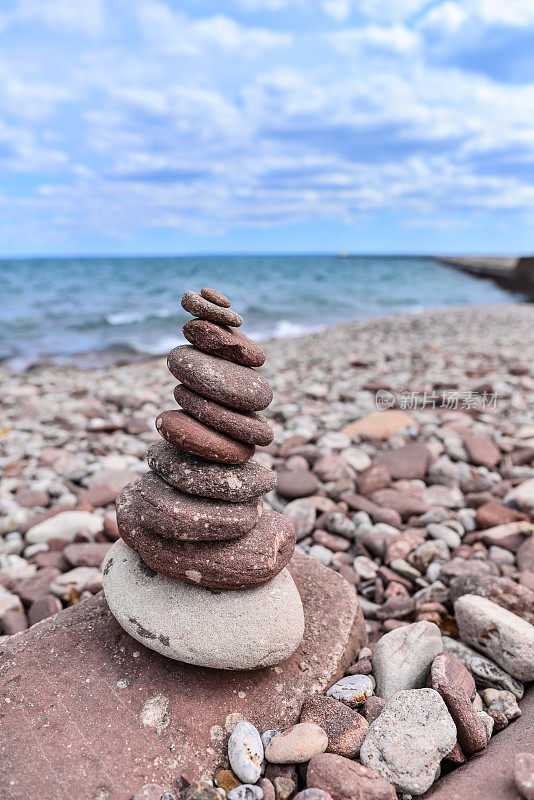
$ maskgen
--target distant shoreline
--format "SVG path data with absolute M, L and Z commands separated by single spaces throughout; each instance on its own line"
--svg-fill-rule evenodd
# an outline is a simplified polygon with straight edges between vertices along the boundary
M 454 306 L 380 315 L 341 322 L 294 335 L 272 336 L 257 340 L 268 350 L 307 347 L 313 342 L 318 349 L 317 356 L 321 357 L 321 341 L 343 338 L 345 334 L 351 337 L 355 332 L 364 331 L 379 334 L 394 328 L 416 326 L 427 327 L 433 319 L 441 320 L 448 315 L 456 317 L 460 315 L 468 327 L 471 320 L 478 321 L 482 313 L 488 318 L 500 316 L 513 308 L 518 310 L 518 314 L 529 313 L 523 310 L 530 307 L 529 302 L 508 304 Z M 66 361 L 45 359 L 37 361 L 24 370 L 11 369 L 7 360 L 0 363 L 0 374 L 13 377 L 28 375 L 39 375 L 95 372 L 109 375 L 123 368 L 141 368 L 149 362 L 160 362 L 166 358 L 167 351 L 160 353 L 133 353 L 126 350 L 122 355 L 115 351 L 113 355 L 95 351 L 81 353 Z M 175 345 L 187 343 L 177 335 Z

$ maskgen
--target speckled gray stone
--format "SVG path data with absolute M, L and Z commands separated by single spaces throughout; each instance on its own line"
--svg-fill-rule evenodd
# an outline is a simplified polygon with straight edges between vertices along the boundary
M 103 565 L 103 585 L 109 608 L 122 627 L 134 638 L 146 646 L 170 658 L 192 664 L 221 669 L 254 669 L 275 664 L 289 657 L 299 645 L 304 631 L 304 619 L 301 599 L 289 572 L 285 569 L 269 582 L 257 588 L 239 591 L 213 591 L 166 578 L 148 569 L 139 556 L 120 539 L 110 549 Z
M 231 466 L 214 463 L 202 458 L 184 452 L 162 440 L 151 446 L 147 455 L 147 461 L 151 469 L 162 477 L 167 483 L 184 492 L 205 497 L 215 498 L 232 502 L 244 502 L 268 493 L 276 487 L 276 473 L 259 463 L 252 460 L 241 465 Z
M 450 752 L 456 743 L 456 726 L 438 692 L 432 689 L 423 688 L 398 692 L 387 703 L 381 714 L 370 726 L 360 750 L 360 760 L 365 766 L 374 770 L 395 786 L 399 791 L 416 795 L 424 793 L 436 779 L 441 759 Z
M 434 659 L 443 649 L 440 630 L 436 624 L 426 621 L 422 621 L 392 630 L 381 637 L 376 644 L 372 657 L 373 673 L 377 683 L 375 693 L 384 699 L 388 700 L 398 691 L 423 687 Z
M 461 639 L 491 658 L 514 677 L 522 681 L 534 681 L 534 626 L 523 619 L 486 598 L 475 595 L 463 595 L 453 605 Z
M 259 732 L 253 724 L 244 720 L 237 724 L 228 741 L 228 754 L 230 765 L 236 776 L 245 783 L 256 783 L 261 775 L 261 767 L 264 757 L 264 749 Z

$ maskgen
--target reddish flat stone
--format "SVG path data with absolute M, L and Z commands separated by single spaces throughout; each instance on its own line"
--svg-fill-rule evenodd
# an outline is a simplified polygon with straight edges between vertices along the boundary
M 212 302 L 200 294 L 189 290 L 183 293 L 181 304 L 184 309 L 195 317 L 210 321 L 235 327 L 242 326 L 243 320 L 241 316 L 228 308 L 216 303 Z
M 207 353 L 221 357 L 238 364 L 251 367 L 261 367 L 265 361 L 265 354 L 261 347 L 239 330 L 227 326 L 223 326 L 201 319 L 192 319 L 183 326 L 184 337 L 193 345 Z
M 67 561 L 74 567 L 82 566 L 93 567 L 99 567 L 111 546 L 111 543 L 90 542 L 88 543 L 73 543 L 66 546 L 62 552 Z
M 273 441 L 274 433 L 262 412 L 240 412 L 236 410 L 227 408 L 219 403 L 208 399 L 182 384 L 178 384 L 174 390 L 174 396 L 178 404 L 189 414 L 211 428 L 220 431 L 237 440 L 253 445 L 267 446 Z
M 168 368 L 176 378 L 194 391 L 223 405 L 242 411 L 257 411 L 265 409 L 272 401 L 273 393 L 268 381 L 258 372 L 252 368 L 233 363 L 222 358 L 205 353 L 190 345 L 179 345 L 169 352 L 167 362 Z
M 466 433 L 463 438 L 463 442 L 465 446 L 472 464 L 486 467 L 491 470 L 498 464 L 501 459 L 501 451 L 493 441 L 482 436 Z
M 260 585 L 276 575 L 285 567 L 291 558 L 295 544 L 295 533 L 293 525 L 289 519 L 273 511 L 265 510 L 254 528 L 238 539 L 218 541 L 183 541 L 168 539 L 153 533 L 143 526 L 136 511 L 130 505 L 120 504 L 118 511 L 119 526 L 123 540 L 141 556 L 146 565 L 155 571 L 170 578 L 188 582 L 214 589 L 242 589 Z
M 515 753 L 522 751 L 532 752 L 534 748 L 534 691 L 530 691 L 521 703 L 522 716 L 491 738 L 485 750 L 472 756 L 468 762 L 442 778 L 420 799 L 424 800 L 510 800 L 522 800 L 514 782 L 513 771 Z
M 255 498 L 244 503 L 233 503 L 184 493 L 169 485 L 155 473 L 148 472 L 136 486 L 124 489 L 118 500 L 117 515 L 121 531 L 121 523 L 125 516 L 136 518 L 142 526 L 152 532 L 172 540 L 207 541 L 232 539 L 244 535 L 256 525 L 262 512 L 261 500 Z
M 125 800 L 149 782 L 177 792 L 181 778 L 211 778 L 216 767 L 226 763 L 226 745 L 231 724 L 244 717 L 261 729 L 283 729 L 296 722 L 304 701 L 314 693 L 322 692 L 339 679 L 365 642 L 364 622 L 353 589 L 334 572 L 297 553 L 289 566 L 303 600 L 306 623 L 304 640 L 293 656 L 281 665 L 252 672 L 218 671 L 177 663 L 143 647 L 124 632 L 108 610 L 103 594 L 76 605 L 4 642 L 0 680 L 10 703 L 2 702 L 2 733 L 0 737 L 0 786 L 9 787 L 9 800 L 75 798 L 79 800 Z
M 373 493 L 371 500 L 379 505 L 397 511 L 403 519 L 407 519 L 412 516 L 419 516 L 429 510 L 429 505 L 424 499 L 410 492 L 400 491 L 394 488 L 384 488 Z
M 476 523 L 479 528 L 490 528 L 522 520 L 529 521 L 528 515 L 522 512 L 507 507 L 495 501 L 490 501 L 479 506 L 476 513 L 475 518 Z
M 200 292 L 201 296 L 212 303 L 225 308 L 229 308 L 231 305 L 231 301 L 223 294 L 217 290 L 207 287 L 203 287 Z
M 188 414 L 181 411 L 170 410 L 162 413 L 156 418 L 155 425 L 157 430 L 166 441 L 184 451 L 216 462 L 228 464 L 240 464 L 249 460 L 254 454 L 255 450 L 254 446 L 240 442 L 212 429 Z
M 375 437 L 384 439 L 388 438 L 403 428 L 418 428 L 418 424 L 414 418 L 402 410 L 392 409 L 381 411 L 375 411 L 351 423 L 342 430 L 342 433 L 350 437 L 354 436 Z
M 250 461 L 238 466 L 226 465 L 211 462 L 180 450 L 165 442 L 161 441 L 151 446 L 147 454 L 147 460 L 150 468 L 172 486 L 181 491 L 206 498 L 214 498 L 235 502 L 243 502 L 267 493 L 276 487 L 276 474 L 258 462 Z
M 430 463 L 431 455 L 425 444 L 417 442 L 392 450 L 381 452 L 376 456 L 373 463 L 385 465 L 388 469 L 392 479 L 423 479 Z

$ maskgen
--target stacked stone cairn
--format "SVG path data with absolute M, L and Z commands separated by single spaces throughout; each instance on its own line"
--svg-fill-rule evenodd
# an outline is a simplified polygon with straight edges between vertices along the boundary
M 266 361 L 262 348 L 237 329 L 244 320 L 230 308 L 230 301 L 217 290 L 203 288 L 200 293 L 185 291 L 181 306 L 195 317 L 183 326 L 184 336 L 191 344 L 177 346 L 168 354 L 168 369 L 180 381 L 173 393 L 182 410 L 166 410 L 156 418 L 156 428 L 164 440 L 150 447 L 147 458 L 150 470 L 139 482 L 125 487 L 117 501 L 117 520 L 121 537 L 110 550 L 103 566 L 103 584 L 109 608 L 123 628 L 136 640 L 168 657 L 196 665 L 225 669 L 252 669 L 273 665 L 292 655 L 303 637 L 304 619 L 301 599 L 287 567 L 296 545 L 293 525 L 289 519 L 263 506 L 262 496 L 276 487 L 275 473 L 252 458 L 256 445 L 268 445 L 274 437 L 263 411 L 272 400 L 272 389 L 257 369 Z

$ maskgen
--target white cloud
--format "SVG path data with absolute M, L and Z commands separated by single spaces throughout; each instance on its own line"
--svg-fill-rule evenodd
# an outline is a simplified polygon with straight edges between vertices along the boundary
M 382 27 L 375 25 L 364 26 L 360 28 L 348 29 L 330 34 L 327 38 L 339 52 L 350 56 L 354 55 L 356 50 L 367 48 L 395 52 L 401 54 L 411 53 L 419 44 L 419 35 L 403 25 L 398 24 L 390 27 Z
M 169 52 L 200 56 L 206 54 L 210 48 L 231 51 L 239 51 L 240 55 L 255 56 L 265 50 L 289 46 L 294 38 L 290 33 L 272 31 L 266 28 L 258 28 L 246 26 L 229 17 L 219 14 L 214 16 L 196 19 L 191 19 L 181 12 L 175 12 L 161 0 L 140 0 L 136 8 L 141 34 L 145 39 Z
M 11 21 L 19 24 L 32 23 L 42 24 L 51 31 L 66 33 L 82 33 L 92 36 L 97 36 L 104 31 L 106 20 L 103 0 L 85 0 L 78 2 L 71 0 L 17 0 L 8 17 Z
M 299 26 L 299 15 L 289 30 L 246 24 L 242 18 L 219 14 L 205 18 L 184 14 L 161 0 L 132 0 L 128 32 L 112 25 L 80 46 L 51 31 L 31 50 L 10 33 L 4 37 L 5 63 L 0 64 L 0 103 L 3 111 L 0 141 L 4 172 L 25 170 L 39 189 L 11 191 L 0 222 L 5 233 L 8 219 L 19 234 L 46 229 L 50 235 L 107 235 L 121 238 L 145 229 L 167 227 L 212 234 L 234 227 L 287 224 L 322 219 L 340 219 L 405 210 L 425 214 L 486 213 L 501 208 L 520 213 L 534 210 L 534 190 L 530 179 L 534 155 L 534 82 L 509 84 L 455 68 L 434 65 L 427 52 L 428 30 L 451 34 L 467 25 L 483 0 L 438 3 L 417 23 L 411 18 L 425 3 L 391 4 L 364 0 L 362 8 L 370 16 L 364 24 L 343 24 L 350 3 L 319 0 L 314 7 L 322 11 L 318 30 L 294 0 L 291 13 L 304 14 L 309 26 Z M 116 16 L 119 0 L 102 0 L 104 19 Z M 491 20 L 497 12 L 486 6 L 479 13 L 477 29 L 484 30 L 480 14 Z M 35 16 L 23 23 L 35 34 L 41 23 Z M 284 0 L 257 0 L 265 7 Z M 62 31 L 71 23 L 59 15 Z

